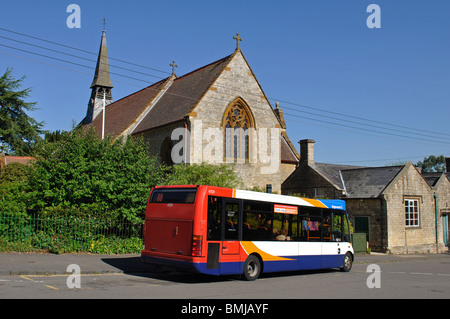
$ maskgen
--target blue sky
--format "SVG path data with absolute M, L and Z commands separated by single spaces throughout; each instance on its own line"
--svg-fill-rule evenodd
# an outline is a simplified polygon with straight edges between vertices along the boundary
M 39 109 L 30 115 L 43 122 L 48 130 L 69 130 L 73 124 L 81 121 L 86 112 L 95 65 L 96 55 L 59 46 L 7 31 L 12 31 L 96 53 L 99 47 L 104 17 L 107 21 L 106 29 L 109 57 L 148 67 L 144 68 L 110 59 L 113 85 L 113 98 L 117 100 L 167 76 L 171 70 L 170 63 L 176 60 L 178 76 L 231 54 L 235 48 L 234 36 L 238 31 L 243 39 L 241 48 L 271 103 L 279 102 L 286 115 L 288 135 L 297 147 L 300 139 L 310 138 L 316 140 L 315 155 L 317 162 L 378 166 L 401 160 L 416 162 L 431 154 L 450 156 L 450 29 L 450 0 L 372 0 L 226 1 L 102 1 L 49 1 L 14 0 L 3 3 L 0 13 L 0 73 L 11 67 L 16 77 L 27 76 L 23 86 L 33 88 L 29 101 L 37 101 Z M 367 28 L 367 5 L 379 4 L 381 11 L 381 29 Z M 67 6 L 73 3 L 81 7 L 81 28 L 67 28 Z M 9 40 L 4 37 L 83 57 L 68 56 Z M 87 66 L 75 65 L 13 49 L 18 48 Z M 131 69 L 140 73 L 119 69 L 114 66 Z

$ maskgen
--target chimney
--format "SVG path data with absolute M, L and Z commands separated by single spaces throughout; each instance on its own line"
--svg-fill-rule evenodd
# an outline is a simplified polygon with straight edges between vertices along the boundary
M 300 145 L 300 163 L 301 163 L 305 162 L 306 164 L 311 165 L 315 163 L 314 160 L 314 146 L 315 140 L 309 139 L 304 139 L 306 140 L 301 140 L 299 141 Z
M 450 157 L 446 157 L 445 159 L 446 165 L 446 172 L 449 173 L 450 173 Z

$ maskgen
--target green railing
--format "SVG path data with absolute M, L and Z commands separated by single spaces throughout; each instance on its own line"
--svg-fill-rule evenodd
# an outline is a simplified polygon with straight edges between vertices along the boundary
M 79 217 L 71 216 L 67 218 L 44 217 L 32 216 L 5 216 L 0 215 L 0 251 L 17 251 L 21 252 L 42 251 L 57 253 L 82 252 L 105 254 L 139 253 L 142 247 L 143 222 L 133 223 L 122 220 L 103 219 L 95 217 Z

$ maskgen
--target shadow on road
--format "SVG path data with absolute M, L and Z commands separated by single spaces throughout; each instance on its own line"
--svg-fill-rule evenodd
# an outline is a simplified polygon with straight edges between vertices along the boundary
M 240 276 L 222 276 L 220 277 L 189 272 L 183 272 L 164 266 L 141 263 L 140 257 L 117 257 L 115 258 L 102 258 L 101 260 L 105 263 L 117 269 L 126 274 L 142 277 L 180 283 L 200 283 L 217 282 L 231 280 L 235 280 Z
M 199 283 L 205 283 L 220 282 L 236 280 L 241 280 L 241 275 L 235 275 L 217 276 L 188 272 L 183 272 L 164 266 L 148 264 L 142 263 L 140 257 L 118 257 L 114 258 L 102 258 L 101 260 L 105 263 L 119 270 L 124 273 L 129 275 L 162 280 L 171 282 L 196 284 Z M 308 270 L 273 273 L 262 274 L 260 278 L 267 278 L 293 276 L 299 276 L 317 274 L 321 273 L 336 272 L 334 269 L 324 269 L 320 270 Z

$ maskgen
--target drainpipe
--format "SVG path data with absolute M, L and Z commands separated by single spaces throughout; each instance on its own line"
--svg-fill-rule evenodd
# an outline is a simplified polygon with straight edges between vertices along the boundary
M 187 160 L 190 159 L 191 142 L 190 139 L 191 138 L 190 131 L 192 128 L 190 124 L 189 116 L 185 116 L 184 119 L 184 127 L 185 131 L 184 138 L 184 149 L 183 154 L 184 152 L 184 164 L 185 168 L 187 164 Z
M 184 151 L 183 149 L 184 157 L 184 165 L 186 168 L 187 152 L 187 128 L 188 130 L 187 125 L 187 119 L 184 123 L 185 132 L 184 137 L 185 141 L 184 142 Z
M 435 223 L 436 241 L 436 251 L 437 255 L 439 253 L 439 249 L 438 242 L 439 241 L 438 236 L 438 208 L 437 201 L 438 195 L 436 194 L 434 194 L 435 208 Z

